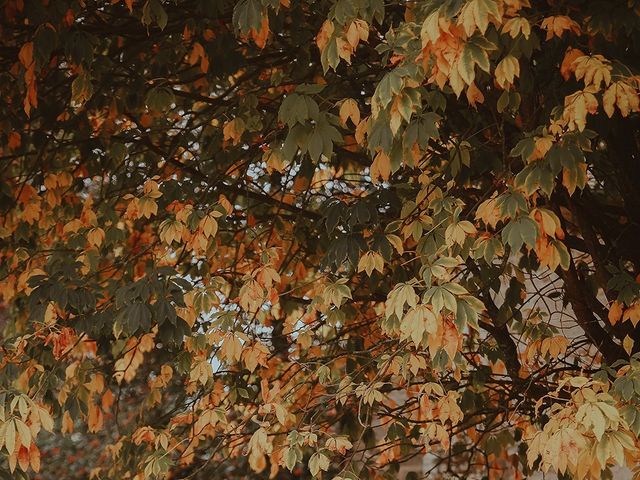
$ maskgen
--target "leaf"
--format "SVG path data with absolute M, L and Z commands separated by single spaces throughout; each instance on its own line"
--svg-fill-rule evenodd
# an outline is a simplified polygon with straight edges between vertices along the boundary
M 168 22 L 168 18 L 167 14 L 159 0 L 147 0 L 144 5 L 142 11 L 142 23 L 147 26 L 149 26 L 155 22 L 161 30 L 164 30 Z
M 418 298 L 412 285 L 407 283 L 397 285 L 389 294 L 386 303 L 386 316 L 388 317 L 394 314 L 399 318 L 402 318 L 404 310 L 404 306 L 415 307 L 418 302 Z
M 473 82 L 469 86 L 467 90 L 467 99 L 469 103 L 472 107 L 477 108 L 476 104 L 480 104 L 484 103 L 484 95 Z
M 369 277 L 371 276 L 374 270 L 378 270 L 382 274 L 384 270 L 384 261 L 381 255 L 376 252 L 370 251 L 361 256 L 358 265 L 358 272 L 365 271 Z
M 467 35 L 470 36 L 476 29 L 480 29 L 480 33 L 484 34 L 488 27 L 490 20 L 499 25 L 502 19 L 495 0 L 471 0 L 465 4 L 459 17 L 458 24 L 462 25 Z
M 538 227 L 535 221 L 526 216 L 521 216 L 507 224 L 502 232 L 502 238 L 503 242 L 511 246 L 513 251 L 519 251 L 524 244 L 532 248 L 534 247 L 538 236 Z
M 309 465 L 309 470 L 312 476 L 315 477 L 322 471 L 327 471 L 329 468 L 329 458 L 320 452 L 316 452 L 310 457 L 308 465 Z
M 416 346 L 420 345 L 425 334 L 434 334 L 437 332 L 438 324 L 436 317 L 432 310 L 426 305 L 417 305 L 408 311 L 402 320 L 400 327 L 401 335 L 401 339 L 405 339 L 410 338 Z
M 260 31 L 262 24 L 262 4 L 257 0 L 241 0 L 234 5 L 233 12 L 233 23 L 238 30 L 244 34 L 248 34 L 250 30 Z
M 592 92 L 585 90 L 583 91 L 579 91 L 565 98 L 563 117 L 567 122 L 570 129 L 577 129 L 582 132 L 586 128 L 587 114 L 596 114 L 598 107 L 598 103 L 596 98 Z
M 622 80 L 617 82 L 613 82 L 605 91 L 602 98 L 603 108 L 608 117 L 612 117 L 614 113 L 614 107 L 617 105 L 620 112 L 623 117 L 627 117 L 632 112 L 636 112 L 640 111 L 640 96 L 637 89 Z
M 520 75 L 520 66 L 518 61 L 513 55 L 509 55 L 504 57 L 497 66 L 495 72 L 496 81 L 502 88 L 507 89 L 514 84 L 514 79 Z
M 576 68 L 575 59 L 579 58 L 584 56 L 584 53 L 580 50 L 576 48 L 568 48 L 566 52 L 560 68 L 560 72 L 565 81 L 569 80 L 571 74 L 575 72 Z
M 331 437 L 326 440 L 325 446 L 328 450 L 332 451 L 336 451 L 342 455 L 345 455 L 347 451 L 354 447 L 350 440 L 346 437 L 342 436 L 337 437 Z
M 391 160 L 385 152 L 381 150 L 376 156 L 371 166 L 371 175 L 372 179 L 376 180 L 380 179 L 383 181 L 388 181 L 391 175 Z
M 233 145 L 237 145 L 241 140 L 242 136 L 246 129 L 246 123 L 240 118 L 238 117 L 226 123 L 223 128 L 223 135 L 225 141 L 231 140 Z
M 586 87 L 593 87 L 595 91 L 599 91 L 603 82 L 607 87 L 611 82 L 611 67 L 608 62 L 603 56 L 599 55 L 588 56 L 584 55 L 576 58 L 572 63 L 572 67 L 575 71 L 576 80 L 583 80 Z
M 546 18 L 542 21 L 541 28 L 547 31 L 546 41 L 551 39 L 555 36 L 562 37 L 565 31 L 570 31 L 576 34 L 580 34 L 580 28 L 578 24 L 568 16 L 551 16 Z
M 342 123 L 345 127 L 347 124 L 349 118 L 356 127 L 360 122 L 360 112 L 357 104 L 355 100 L 351 99 L 346 99 L 341 103 L 339 116 Z
M 16 442 L 16 425 L 15 420 L 10 420 L 5 423 L 4 439 L 4 443 L 8 452 L 12 454 L 15 450 Z
M 525 39 L 528 39 L 531 34 L 531 26 L 529 22 L 526 18 L 522 17 L 515 17 L 507 20 L 504 24 L 502 30 L 504 32 L 508 32 L 511 37 L 515 39 L 518 35 L 522 34 Z
M 615 325 L 622 317 L 623 312 L 622 307 L 620 303 L 615 301 L 611 304 L 608 315 L 608 319 L 611 325 Z

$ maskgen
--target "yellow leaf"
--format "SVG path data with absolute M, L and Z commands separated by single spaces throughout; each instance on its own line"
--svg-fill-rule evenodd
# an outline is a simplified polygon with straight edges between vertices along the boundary
M 267 366 L 267 362 L 269 354 L 269 349 L 264 345 L 258 341 L 255 344 L 248 348 L 243 350 L 242 354 L 242 358 L 244 362 L 247 367 L 251 372 L 255 371 L 258 365 Z
M 580 131 L 584 130 L 586 126 L 586 122 L 587 114 L 596 114 L 598 107 L 598 103 L 596 98 L 592 92 L 584 89 L 566 97 L 564 104 L 563 118 L 567 123 L 568 128 L 572 130 L 576 128 Z
M 213 236 L 217 233 L 218 227 L 217 222 L 215 218 L 216 217 L 215 212 L 211 212 L 206 215 L 200 220 L 198 228 L 200 229 L 206 238 Z
M 16 443 L 16 433 L 15 420 L 10 420 L 5 423 L 4 442 L 8 452 L 11 454 L 15 451 Z
M 611 305 L 608 315 L 608 319 L 611 325 L 615 325 L 622 317 L 623 310 L 621 305 L 618 301 L 614 301 Z
M 402 320 L 405 304 L 410 307 L 414 307 L 417 305 L 419 298 L 411 284 L 407 283 L 400 283 L 394 287 L 394 288 L 388 295 L 385 305 L 386 316 L 387 318 L 394 314 L 400 319 Z
M 464 418 L 463 412 L 457 404 L 458 392 L 449 391 L 446 396 L 442 397 L 438 402 L 438 407 L 439 411 L 438 418 L 443 425 L 449 420 L 453 426 L 457 424 Z
M 87 423 L 89 432 L 94 433 L 99 431 L 102 429 L 104 420 L 103 412 L 97 404 L 90 404 L 88 408 L 88 414 Z
M 601 55 L 592 55 L 594 56 L 583 55 L 575 59 L 572 65 L 575 70 L 575 75 L 577 80 L 583 80 L 586 87 L 593 86 L 595 91 L 599 91 L 603 82 L 607 87 L 611 82 L 611 72 L 612 68 L 607 59 Z
M 367 42 L 369 35 L 369 26 L 367 22 L 361 19 L 358 19 L 354 20 L 353 24 L 357 25 L 356 26 L 360 41 L 365 42 Z
M 471 36 L 476 29 L 480 29 L 480 33 L 484 34 L 488 27 L 490 21 L 497 25 L 501 24 L 502 16 L 498 8 L 498 4 L 493 0 L 471 0 L 465 4 L 458 18 L 458 24 L 463 26 L 467 36 Z
M 514 83 L 514 79 L 520 75 L 520 67 L 518 59 L 511 55 L 508 55 L 500 61 L 495 70 L 495 75 L 496 81 L 502 88 L 507 89 Z
M 371 166 L 371 177 L 374 182 L 377 182 L 379 178 L 385 181 L 389 180 L 391 173 L 391 163 L 390 159 L 385 152 L 381 150 L 376 156 Z
M 346 36 L 347 41 L 354 51 L 359 43 L 360 39 L 360 35 L 357 26 L 355 22 L 352 22 L 347 29 L 345 36 Z
M 89 244 L 98 248 L 103 242 L 105 238 L 105 233 L 103 229 L 99 227 L 93 227 L 87 234 L 87 240 Z
M 209 379 L 213 377 L 213 369 L 211 363 L 205 358 L 201 358 L 195 362 L 191 370 L 189 376 L 190 381 L 194 382 L 198 382 L 205 386 Z
M 226 211 L 227 215 L 231 214 L 233 211 L 233 207 L 230 202 L 225 195 L 220 195 L 218 202 L 224 209 Z
M 154 199 L 160 198 L 162 196 L 162 192 L 160 192 L 158 183 L 154 179 L 150 179 L 144 182 L 143 188 L 143 192 L 146 197 Z M 156 178 L 158 177 L 153 177 Z
M 339 114 L 342 124 L 346 126 L 348 118 L 349 120 L 350 118 L 355 127 L 360 123 L 360 112 L 357 103 L 354 99 L 349 98 L 343 101 L 341 105 Z
M 426 305 L 419 305 L 409 310 L 404 316 L 400 325 L 401 339 L 405 339 L 410 338 L 416 346 L 419 346 L 425 333 L 434 334 L 437 332 L 438 324 L 436 316 L 430 308 Z
M 542 29 L 546 30 L 547 32 L 546 40 L 549 40 L 555 36 L 562 37 L 563 33 L 568 30 L 576 34 L 576 35 L 580 34 L 580 26 L 573 20 L 566 16 L 551 16 L 544 19 L 541 25 Z
M 329 458 L 321 452 L 316 452 L 310 457 L 308 465 L 309 465 L 309 470 L 312 476 L 317 477 L 320 471 L 327 471 L 330 465 Z
M 138 218 L 144 217 L 149 219 L 150 217 L 157 214 L 158 208 L 157 203 L 152 199 L 145 196 L 137 200 L 137 210 Z
M 51 432 L 54 426 L 54 422 L 52 417 L 47 409 L 41 406 L 37 406 L 37 412 L 38 418 L 43 428 L 47 431 Z
M 330 39 L 333 34 L 335 28 L 333 24 L 330 20 L 325 20 L 316 38 L 316 44 L 321 52 L 323 52 Z
M 612 83 L 603 95 L 603 107 L 606 114 L 610 117 L 612 117 L 614 113 L 614 106 L 617 105 L 620 112 L 623 117 L 627 117 L 632 112 L 636 112 L 640 111 L 640 96 L 638 92 L 638 89 L 623 81 L 618 81 Z
M 378 270 L 381 273 L 383 273 L 384 267 L 384 261 L 382 257 L 379 253 L 373 251 L 369 251 L 364 254 L 361 257 L 358 264 L 358 272 L 365 271 L 370 277 L 374 270 Z
M 61 432 L 64 434 L 68 433 L 72 433 L 74 430 L 74 423 L 69 412 L 70 411 L 64 411 L 61 424 Z
M 441 34 L 440 23 L 440 14 L 439 9 L 437 9 L 427 17 L 423 23 L 421 29 L 421 35 L 423 49 L 429 42 L 434 43 L 439 39 Z
M 325 445 L 327 449 L 332 451 L 336 451 L 342 455 L 345 455 L 347 450 L 351 449 L 353 446 L 349 439 L 343 436 L 333 437 L 327 439 Z
M 252 311 L 260 307 L 264 302 L 266 298 L 264 288 L 254 279 L 249 279 L 241 288 L 239 294 L 239 302 L 241 307 L 245 310 Z
M 165 243 L 169 245 L 175 241 L 180 242 L 184 231 L 184 226 L 181 222 L 169 219 L 165 219 L 161 224 L 159 228 L 160 230 L 160 239 Z
M 263 159 L 267 166 L 269 173 L 276 171 L 283 173 L 285 170 L 286 165 L 285 160 L 282 155 L 280 150 L 273 150 L 269 149 L 263 153 Z M 226 212 L 230 213 L 231 209 Z
M 240 339 L 237 335 L 233 333 L 228 333 L 223 339 L 220 350 L 220 355 L 228 364 L 232 364 L 236 362 L 240 361 L 243 349 L 242 343 Z
M 358 124 L 356 128 L 354 137 L 357 143 L 362 146 L 365 144 L 365 138 L 368 130 L 369 124 L 369 117 L 367 117 Z
M 338 56 L 343 59 L 349 64 L 351 64 L 351 57 L 354 51 L 354 50 L 350 43 L 342 38 L 338 37 L 336 41 Z
M 505 22 L 502 31 L 509 33 L 510 36 L 515 39 L 519 34 L 523 35 L 525 39 L 528 39 L 531 33 L 531 26 L 529 22 L 526 18 L 522 17 L 514 17 L 516 18 L 511 18 Z
M 401 238 L 398 236 L 394 234 L 387 234 L 386 237 L 387 239 L 398 253 L 398 254 L 403 255 L 404 251 L 403 243 Z
M 556 237 L 556 232 L 561 231 L 561 226 L 560 221 L 553 211 L 543 208 L 533 208 L 530 213 L 530 217 L 534 219 L 539 225 L 541 229 L 544 234 L 554 238 Z
M 496 198 L 491 198 L 486 200 L 479 205 L 476 214 L 476 219 L 480 219 L 488 226 L 494 228 L 499 221 L 502 220 L 502 217 Z
M 242 119 L 238 117 L 226 123 L 223 128 L 223 137 L 225 142 L 231 140 L 233 145 L 237 145 L 240 141 L 242 135 L 246 129 L 245 123 Z

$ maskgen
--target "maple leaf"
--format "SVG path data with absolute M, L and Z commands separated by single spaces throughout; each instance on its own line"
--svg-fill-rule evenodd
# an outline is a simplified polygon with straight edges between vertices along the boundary
M 403 317 L 405 304 L 411 307 L 415 307 L 418 301 L 418 297 L 415 293 L 414 287 L 411 284 L 405 283 L 403 284 L 398 284 L 389 294 L 385 306 L 386 316 L 388 317 L 394 314 L 399 318 Z
M 411 338 L 415 345 L 420 345 L 425 334 L 436 334 L 438 327 L 438 322 L 436 316 L 431 309 L 426 305 L 417 305 L 409 310 L 404 316 L 400 325 L 401 337 L 403 339 Z
M 573 129 L 577 128 L 579 131 L 583 131 L 586 127 L 587 117 L 588 114 L 595 114 L 598 109 L 598 102 L 592 90 L 586 89 L 565 97 L 563 117 L 567 123 L 569 128 Z
M 467 35 L 470 36 L 477 28 L 483 35 L 488 27 L 490 21 L 495 23 L 496 25 L 500 25 L 502 18 L 498 5 L 494 0 L 472 0 L 464 5 L 461 12 L 458 20 L 458 24 L 462 25 Z
M 371 166 L 371 177 L 375 180 L 381 179 L 385 181 L 389 180 L 391 173 L 391 160 L 385 152 L 381 150 L 376 156 Z
M 330 20 L 325 20 L 319 32 L 316 37 L 316 44 L 321 53 L 323 52 L 329 42 L 330 37 L 332 36 L 335 29 L 334 25 Z
M 520 65 L 517 59 L 513 55 L 508 55 L 500 61 L 496 68 L 495 73 L 496 81 L 502 88 L 507 89 L 514 84 L 514 79 L 520 75 Z
M 522 17 L 516 17 L 514 18 L 509 18 L 504 24 L 502 28 L 502 32 L 508 32 L 511 37 L 515 39 L 518 35 L 522 34 L 525 39 L 528 39 L 531 33 L 531 26 L 529 22 L 526 18 Z
M 586 55 L 579 49 L 575 48 L 568 48 L 563 59 L 560 70 L 562 76 L 566 81 L 570 78 L 572 73 L 576 72 L 576 67 L 575 60 Z
M 636 112 L 640 111 L 640 96 L 637 88 L 622 80 L 614 82 L 605 90 L 602 98 L 603 108 L 608 117 L 612 117 L 614 113 L 614 107 L 617 106 L 622 116 L 626 117 L 632 112 Z
M 623 310 L 620 303 L 615 300 L 611 305 L 609 310 L 608 317 L 609 322 L 614 326 L 622 317 Z
M 467 89 L 466 93 L 468 102 L 473 107 L 477 109 L 477 104 L 482 104 L 484 101 L 484 96 L 481 90 L 479 90 L 477 86 L 472 82 Z
M 580 34 L 580 26 L 574 20 L 567 16 L 551 16 L 546 18 L 542 21 L 541 28 L 547 31 L 546 40 L 551 40 L 554 36 L 558 37 L 562 37 L 565 31 L 569 31 L 577 35 Z
M 354 99 L 345 99 L 341 104 L 339 114 L 342 123 L 345 127 L 349 118 L 356 127 L 360 122 L 360 112 L 357 103 Z
M 369 251 L 364 254 L 360 259 L 358 265 L 358 270 L 359 272 L 364 270 L 370 277 L 374 270 L 378 270 L 382 274 L 384 270 L 384 261 L 381 255 L 377 252 Z
M 586 88 L 592 86 L 597 91 L 601 90 L 601 85 L 604 81 L 605 86 L 609 85 L 611 81 L 611 72 L 612 68 L 607 60 L 601 55 L 597 55 L 589 56 L 585 55 L 576 58 L 572 64 L 575 74 L 577 80 L 583 80 Z
M 233 145 L 237 145 L 240 141 L 243 134 L 246 128 L 245 123 L 241 118 L 238 117 L 228 122 L 226 122 L 223 128 L 223 135 L 225 141 L 231 140 Z

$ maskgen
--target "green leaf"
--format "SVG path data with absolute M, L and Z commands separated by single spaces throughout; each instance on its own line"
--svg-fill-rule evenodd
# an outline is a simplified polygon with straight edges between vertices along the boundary
M 152 110 L 158 111 L 162 112 L 169 108 L 175 101 L 175 97 L 173 93 L 170 89 L 161 87 L 152 89 L 147 93 L 146 100 L 146 105 Z
M 257 31 L 260 30 L 262 22 L 262 6 L 259 0 L 241 0 L 235 4 L 233 11 L 233 24 L 238 30 L 244 34 L 246 34 L 252 29 Z
M 532 248 L 534 247 L 538 236 L 538 225 L 534 220 L 527 216 L 521 216 L 506 225 L 502 232 L 502 241 L 511 246 L 513 251 L 519 251 L 524 244 Z
M 142 23 L 147 26 L 151 25 L 154 21 L 158 26 L 162 31 L 166 26 L 168 21 L 168 17 L 166 12 L 159 0 L 147 0 L 143 7 L 142 14 Z

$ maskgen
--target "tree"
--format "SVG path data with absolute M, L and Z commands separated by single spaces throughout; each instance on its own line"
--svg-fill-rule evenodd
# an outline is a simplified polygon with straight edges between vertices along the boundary
M 635 469 L 640 462 L 640 192 L 640 1 L 418 0 L 409 2 L 373 0 L 111 0 L 2 0 L 0 27 L 0 284 L 2 343 L 0 354 L 0 474 L 7 478 L 193 478 L 398 478 L 398 467 L 424 455 L 430 478 L 524 478 L 536 470 L 557 472 L 565 478 L 598 478 L 615 465 Z

